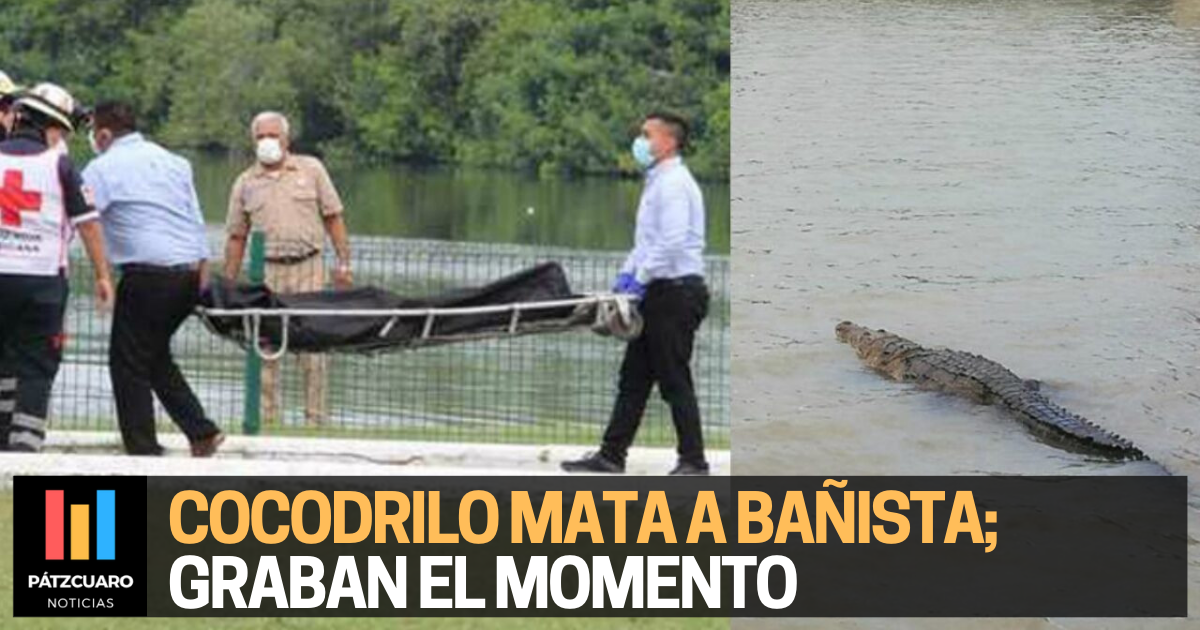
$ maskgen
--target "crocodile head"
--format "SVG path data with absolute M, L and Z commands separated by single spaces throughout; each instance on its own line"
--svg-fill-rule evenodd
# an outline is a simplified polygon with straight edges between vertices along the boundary
M 872 330 L 849 321 L 842 321 L 835 328 L 837 338 L 840 342 L 847 343 L 856 349 L 864 347 L 871 344 L 880 335 L 891 335 L 884 330 Z
M 835 329 L 838 340 L 851 346 L 863 362 L 869 367 L 888 374 L 895 379 L 900 380 L 907 360 L 915 349 L 920 349 L 917 345 L 894 334 L 881 329 L 875 330 L 861 326 L 849 321 L 842 321 Z
M 836 325 L 835 331 L 838 341 L 845 343 L 850 343 L 851 335 L 857 334 L 864 329 L 850 321 L 845 320 Z

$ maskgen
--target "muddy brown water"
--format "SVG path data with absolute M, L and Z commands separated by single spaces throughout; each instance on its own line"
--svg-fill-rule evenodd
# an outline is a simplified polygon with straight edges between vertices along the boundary
M 734 2 L 732 241 L 734 263 L 733 462 L 735 474 L 1147 474 L 1146 464 L 1103 462 L 1046 445 L 996 409 L 890 382 L 864 369 L 850 348 L 835 341 L 834 326 L 842 319 L 891 330 L 921 343 L 973 351 L 1002 363 L 1023 377 L 1041 380 L 1051 399 L 1136 443 L 1171 472 L 1195 479 L 1200 467 L 1200 2 L 973 1 L 767 1 Z M 1189 587 L 1192 615 L 1200 614 L 1200 550 L 1189 546 Z M 978 627 L 1091 626 L 1083 620 L 971 621 Z M 1200 494 L 1192 484 L 1189 523 L 1193 541 L 1200 537 Z M 888 622 L 822 620 L 804 626 L 885 626 Z M 960 627 L 954 623 L 905 621 L 903 627 Z

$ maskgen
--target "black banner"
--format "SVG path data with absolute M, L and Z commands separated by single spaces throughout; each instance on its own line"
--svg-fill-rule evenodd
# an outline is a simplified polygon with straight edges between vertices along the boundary
M 737 544 L 737 554 L 784 554 L 797 561 L 797 599 L 784 611 L 768 609 L 748 597 L 746 616 L 875 617 L 1133 617 L 1150 616 L 1183 617 L 1187 616 L 1186 507 L 1186 477 L 853 477 L 836 495 L 855 492 L 854 543 L 843 543 L 830 526 L 826 544 L 806 544 L 799 535 L 789 535 L 785 544 Z M 779 522 L 787 491 L 803 491 L 810 519 L 819 523 L 819 490 L 823 490 L 824 479 L 775 477 L 733 481 L 736 489 L 762 491 L 771 498 L 774 521 Z M 954 544 L 946 544 L 949 523 L 964 520 L 954 514 L 955 498 L 969 491 L 984 539 L 973 543 L 971 533 L 957 533 Z M 876 533 L 877 527 L 884 536 L 900 532 L 900 525 L 879 519 L 880 507 L 907 517 L 909 533 L 902 542 L 887 545 Z M 871 506 L 870 536 L 862 536 L 859 507 L 864 492 Z M 908 498 L 909 510 L 900 510 L 894 499 L 902 493 Z M 994 533 L 995 547 L 988 551 L 987 534 Z
M 15 479 L 15 615 L 286 616 L 648 616 L 679 617 L 1186 616 L 1186 479 L 1179 477 L 1019 477 L 690 478 L 602 477 L 185 478 L 19 478 Z M 65 505 L 91 504 L 89 560 L 47 560 L 58 551 L 49 533 L 61 527 L 64 544 L 83 543 L 70 516 L 56 525 L 53 489 L 65 489 Z M 72 574 L 117 575 L 112 605 L 71 606 L 68 598 L 107 598 Z M 105 528 L 102 490 L 116 488 L 115 559 L 99 559 Z

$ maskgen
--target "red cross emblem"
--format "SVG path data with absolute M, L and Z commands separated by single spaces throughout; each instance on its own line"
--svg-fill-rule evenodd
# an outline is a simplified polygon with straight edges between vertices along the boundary
M 6 170 L 3 177 L 3 184 L 0 188 L 0 225 L 7 226 L 20 227 L 22 223 L 21 212 L 40 212 L 42 201 L 41 193 L 34 191 L 27 191 L 23 189 L 23 173 L 18 170 Z

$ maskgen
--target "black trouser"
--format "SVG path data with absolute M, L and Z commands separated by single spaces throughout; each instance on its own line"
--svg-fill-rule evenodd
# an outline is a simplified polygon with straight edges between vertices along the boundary
M 51 389 L 61 361 L 63 338 L 63 323 L 68 287 L 65 277 L 0 275 L 0 449 L 40 451 L 45 437 Z
M 126 452 L 138 455 L 159 455 L 163 449 L 157 442 L 152 392 L 156 395 L 171 418 L 192 443 L 218 432 L 218 427 L 207 418 L 203 409 L 172 357 L 170 343 L 172 336 L 192 312 L 197 303 L 199 294 L 199 275 L 197 271 L 156 268 L 145 266 L 125 266 L 118 286 L 110 344 L 109 365 L 120 428 Z
M 639 307 L 644 323 L 643 334 L 628 344 L 621 368 L 617 397 L 609 424 L 604 434 L 601 452 L 610 459 L 622 463 L 638 429 L 652 388 L 657 383 L 662 398 L 669 404 L 678 442 L 677 448 L 680 460 L 698 464 L 705 463 L 699 410 L 690 368 L 695 332 L 707 314 L 709 299 L 707 288 L 699 276 L 691 276 L 679 280 L 651 282 Z

